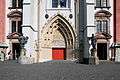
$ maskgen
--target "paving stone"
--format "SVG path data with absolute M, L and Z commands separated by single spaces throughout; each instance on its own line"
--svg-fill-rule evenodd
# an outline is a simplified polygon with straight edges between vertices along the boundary
M 16 62 L 18 61 L 12 61 L 12 60 L 10 61 L 0 62 L 0 80 L 120 80 L 120 64 L 118 63 L 108 63 L 108 62 L 104 64 L 104 62 L 101 63 L 103 64 L 95 65 L 89 65 L 81 64 L 77 64 L 73 62 L 67 61 L 54 61 L 42 63 L 32 64 L 20 64 Z

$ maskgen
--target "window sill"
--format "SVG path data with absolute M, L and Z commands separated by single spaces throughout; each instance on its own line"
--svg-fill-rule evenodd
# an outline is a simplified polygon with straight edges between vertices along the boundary
M 112 7 L 110 6 L 95 6 L 95 10 L 97 8 L 101 8 L 101 9 L 105 8 L 110 9 Z
M 71 10 L 71 8 L 48 8 L 45 10 Z
M 8 9 L 22 9 L 22 7 L 8 7 Z

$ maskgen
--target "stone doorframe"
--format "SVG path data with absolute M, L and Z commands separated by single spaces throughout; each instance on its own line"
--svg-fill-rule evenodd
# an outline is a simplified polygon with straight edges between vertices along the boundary
M 54 38 L 53 35 L 56 34 L 56 30 L 57 31 L 62 35 L 63 39 L 60 40 L 61 43 L 65 43 L 65 45 L 61 44 L 60 44 L 57 46 L 55 47 L 63 48 L 61 47 L 66 48 L 66 59 L 71 59 L 73 56 L 73 52 L 72 54 L 75 44 L 75 33 L 72 26 L 70 24 L 65 18 L 58 14 L 59 15 L 57 15 L 50 20 L 48 20 L 48 24 L 43 27 L 41 33 L 41 40 L 42 44 L 40 45 L 41 49 L 46 48 L 48 48 L 52 50 L 52 49 L 54 46 L 53 47 L 53 42 Z

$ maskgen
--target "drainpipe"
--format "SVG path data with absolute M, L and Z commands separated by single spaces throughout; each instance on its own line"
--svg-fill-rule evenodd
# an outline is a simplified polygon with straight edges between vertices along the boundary
M 76 9 L 76 2 L 78 1 L 74 0 L 74 11 L 75 23 L 75 32 L 77 32 L 77 26 L 76 23 L 77 25 L 76 18 L 77 20 L 77 16 L 76 12 L 77 14 Z M 77 36 L 76 34 L 74 42 L 73 55 L 73 61 L 76 57 L 76 53 L 77 47 L 77 42 L 76 38 L 77 40 Z
M 37 50 L 38 48 L 37 53 L 37 62 L 39 62 L 39 55 L 40 49 L 39 51 L 40 47 L 39 49 L 40 42 L 39 41 L 40 40 L 39 36 L 40 32 L 39 31 L 40 27 L 39 29 L 40 17 L 39 18 L 40 11 L 39 13 L 40 9 L 39 11 L 40 7 L 40 0 L 38 0 L 37 8 L 38 6 L 37 10 L 38 8 L 38 16 L 37 20 L 38 18 L 37 22 L 38 20 L 37 24 L 38 28 L 38 35 L 37 33 L 38 40 L 37 44 L 38 43 L 37 45 Z
M 114 0 L 113 3 L 113 8 L 114 6 L 113 10 L 114 16 L 113 14 L 113 19 L 114 23 L 113 21 L 114 26 L 113 24 L 114 28 L 113 31 L 114 29 L 114 45 L 116 45 L 116 0 Z M 115 59 L 116 50 L 115 46 L 114 49 L 114 57 Z

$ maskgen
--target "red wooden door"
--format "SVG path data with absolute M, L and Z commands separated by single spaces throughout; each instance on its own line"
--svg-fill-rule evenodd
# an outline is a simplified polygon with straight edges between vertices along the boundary
M 52 51 L 52 59 L 55 60 L 64 60 L 65 58 L 65 49 L 63 48 L 53 48 Z

